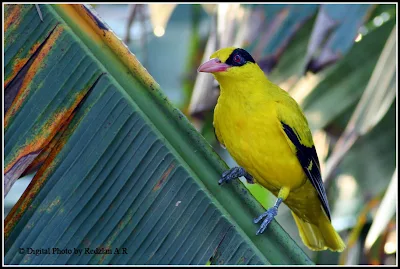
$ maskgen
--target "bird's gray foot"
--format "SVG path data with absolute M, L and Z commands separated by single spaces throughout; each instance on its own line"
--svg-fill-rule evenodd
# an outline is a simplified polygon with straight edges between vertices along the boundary
M 281 204 L 282 200 L 281 198 L 278 198 L 274 206 L 270 208 L 265 212 L 258 217 L 254 219 L 254 223 L 258 223 L 261 219 L 265 218 L 256 234 L 257 235 L 263 233 L 269 224 L 274 218 L 277 214 L 279 205 Z
M 254 183 L 253 178 L 250 174 L 246 172 L 244 168 L 240 167 L 235 167 L 231 169 L 224 172 L 218 182 L 219 186 L 220 185 L 225 182 L 227 183 L 233 179 L 240 178 L 238 177 L 244 176 L 246 179 L 248 183 L 252 184 Z

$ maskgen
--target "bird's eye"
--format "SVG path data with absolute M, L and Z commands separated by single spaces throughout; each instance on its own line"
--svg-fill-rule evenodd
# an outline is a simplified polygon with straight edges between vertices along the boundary
M 239 55 L 235 55 L 233 60 L 235 61 L 233 62 L 240 63 L 241 61 L 241 57 Z

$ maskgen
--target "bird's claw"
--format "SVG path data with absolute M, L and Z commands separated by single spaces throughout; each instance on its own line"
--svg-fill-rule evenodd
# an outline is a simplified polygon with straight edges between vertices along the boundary
M 247 183 L 252 184 L 254 184 L 254 182 L 253 178 L 250 174 L 246 173 L 244 176 L 246 179 Z
M 269 209 L 261 215 L 258 217 L 254 219 L 254 223 L 258 223 L 259 221 L 265 217 L 265 218 L 257 232 L 256 235 L 263 233 L 269 224 L 274 218 L 277 215 L 278 209 L 279 208 L 274 206 Z
M 246 179 L 248 183 L 252 184 L 254 183 L 253 178 L 251 175 L 246 172 L 244 168 L 240 167 L 235 167 L 222 173 L 221 177 L 218 182 L 219 186 L 220 185 L 225 182 L 227 182 L 227 183 L 233 179 L 240 178 L 238 177 L 244 176 Z

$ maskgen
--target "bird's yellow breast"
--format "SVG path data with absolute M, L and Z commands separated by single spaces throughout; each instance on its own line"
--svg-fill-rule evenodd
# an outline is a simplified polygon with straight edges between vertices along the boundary
M 254 177 L 256 181 L 271 191 L 275 194 L 281 187 L 285 186 L 294 189 L 302 185 L 306 179 L 303 171 L 296 156 L 287 141 L 282 131 L 281 126 L 276 114 L 275 101 L 268 93 L 267 89 L 262 89 L 254 90 L 255 87 L 264 87 L 264 85 L 232 85 L 227 89 L 221 89 L 221 94 L 214 112 L 214 126 L 218 137 L 238 164 L 245 169 Z

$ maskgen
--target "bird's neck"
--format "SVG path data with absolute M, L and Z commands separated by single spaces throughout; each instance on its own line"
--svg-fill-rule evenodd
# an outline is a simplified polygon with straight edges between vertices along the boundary
M 260 95 L 267 95 L 269 94 L 268 90 L 268 86 L 271 82 L 266 78 L 263 73 L 262 76 L 234 77 L 221 77 L 217 79 L 220 85 L 220 95 L 222 98 L 235 99 L 244 101 L 250 98 L 252 99 L 256 97 L 260 97 Z

